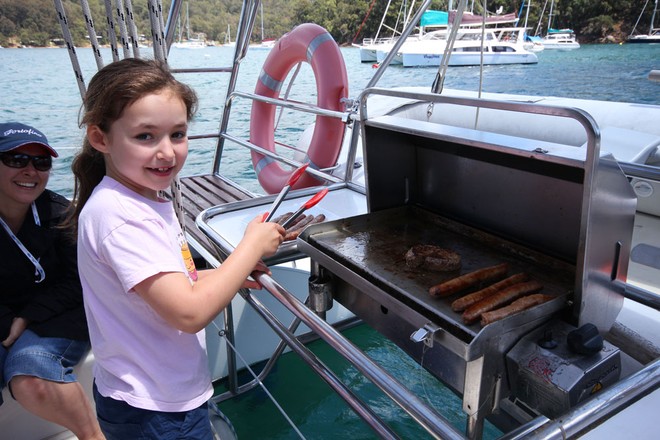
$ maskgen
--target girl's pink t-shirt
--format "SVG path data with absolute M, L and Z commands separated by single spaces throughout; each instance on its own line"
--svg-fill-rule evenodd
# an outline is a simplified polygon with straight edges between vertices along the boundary
M 153 201 L 143 197 L 106 176 L 97 187 L 81 212 L 78 233 L 78 262 L 93 354 L 95 359 L 94 370 L 95 382 L 101 395 L 124 401 L 134 407 L 156 411 L 179 412 L 197 408 L 211 397 L 212 389 L 205 344 L 205 331 L 191 334 L 180 331 L 170 325 L 131 289 L 138 283 L 160 272 L 183 272 L 192 280 L 197 277 L 192 261 L 183 261 L 191 256 L 171 203 Z

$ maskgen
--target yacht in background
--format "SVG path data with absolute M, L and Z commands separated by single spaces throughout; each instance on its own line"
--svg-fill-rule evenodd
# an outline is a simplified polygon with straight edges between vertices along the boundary
M 545 49 L 573 50 L 580 48 L 580 44 L 577 42 L 574 31 L 570 29 L 549 29 L 547 35 L 542 39 L 542 43 Z
M 186 11 L 185 26 L 184 24 L 186 39 L 183 38 L 183 33 L 181 30 L 181 26 L 179 21 L 179 37 L 178 41 L 172 43 L 172 47 L 182 49 L 201 49 L 206 47 L 206 41 L 202 38 L 202 34 L 198 34 L 196 38 L 191 38 L 190 33 L 190 17 L 189 12 L 188 3 L 186 3 Z
M 231 33 L 230 26 L 228 23 L 227 28 L 227 32 L 225 36 L 225 40 L 223 44 L 223 46 L 228 47 L 235 47 L 235 45 L 236 43 L 231 41 Z
M 483 65 L 518 64 L 533 64 L 538 62 L 538 57 L 533 52 L 526 50 L 524 38 L 525 28 L 521 27 L 503 27 L 501 28 L 487 28 L 483 31 L 478 28 L 460 28 L 452 48 L 448 63 L 449 66 L 459 66 L 480 65 L 483 60 Z M 432 31 L 419 41 L 405 43 L 393 58 L 393 63 L 400 64 L 406 67 L 416 67 L 439 66 L 447 46 L 447 30 Z M 482 46 L 482 34 L 485 38 Z
M 390 50 L 401 35 L 401 31 L 405 28 L 413 12 L 413 8 L 407 9 L 407 2 L 403 1 L 393 28 L 385 23 L 389 8 L 389 4 L 384 13 L 380 24 L 375 36 L 372 38 L 364 38 L 361 45 L 353 43 L 352 45 L 359 48 L 360 58 L 361 62 L 370 62 L 383 61 L 379 57 L 378 52 L 386 53 Z M 421 38 L 426 32 L 427 27 L 439 27 L 446 28 L 448 13 L 444 11 L 429 10 L 423 13 L 420 22 L 418 34 L 410 35 L 406 38 L 406 42 L 416 41 Z M 392 30 L 392 35 L 387 37 L 383 37 L 381 32 L 385 29 Z M 400 21 L 402 24 L 402 29 L 398 30 Z
M 572 50 L 580 48 L 580 46 L 576 39 L 574 31 L 568 28 L 558 29 L 553 29 L 552 24 L 554 5 L 554 0 L 551 3 L 548 19 L 548 26 L 546 35 L 543 37 L 542 41 L 544 48 L 558 50 Z
M 658 0 L 655 0 L 655 4 L 653 12 L 651 17 L 649 30 L 647 34 L 635 34 L 636 27 L 640 20 L 644 12 L 645 7 L 643 8 L 637 21 L 630 35 L 627 40 L 628 43 L 660 43 L 660 27 L 654 27 L 654 23 L 656 14 L 658 10 Z

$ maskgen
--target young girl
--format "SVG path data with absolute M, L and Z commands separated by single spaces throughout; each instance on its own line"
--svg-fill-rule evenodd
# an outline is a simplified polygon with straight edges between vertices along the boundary
M 156 61 L 125 59 L 105 66 L 90 81 L 84 104 L 83 124 L 87 127 L 83 148 L 72 164 L 76 180 L 75 209 L 71 218 L 77 219 L 79 268 L 95 364 L 95 396 L 98 418 L 107 439 L 150 438 L 212 439 L 206 402 L 213 395 L 206 357 L 204 328 L 231 300 L 241 287 L 258 288 L 258 283 L 246 279 L 254 270 L 267 271 L 260 258 L 274 253 L 283 239 L 284 229 L 275 223 L 263 223 L 260 215 L 248 224 L 243 239 L 218 269 L 197 272 L 171 203 L 159 198 L 159 191 L 167 189 L 184 164 L 188 151 L 187 128 L 197 104 L 196 94 L 189 87 L 177 81 L 164 64 Z

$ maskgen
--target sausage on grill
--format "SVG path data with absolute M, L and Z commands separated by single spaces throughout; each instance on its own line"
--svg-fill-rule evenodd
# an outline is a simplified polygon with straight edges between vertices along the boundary
M 528 281 L 530 282 L 519 283 L 506 288 L 487 298 L 482 300 L 468 308 L 463 314 L 463 321 L 467 324 L 477 321 L 483 313 L 490 311 L 507 304 L 521 297 L 529 294 L 538 292 L 543 286 L 536 281 Z
M 325 214 L 320 214 L 315 217 L 313 215 L 309 215 L 302 221 L 296 224 L 296 226 L 288 229 L 285 234 L 284 241 L 295 240 L 304 229 L 309 225 L 323 222 L 325 219 Z
M 288 212 L 272 219 L 271 218 L 271 222 L 277 223 L 281 225 L 284 221 L 292 215 L 293 215 L 293 212 Z
M 477 270 L 460 276 L 439 284 L 432 286 L 429 290 L 430 295 L 435 296 L 444 297 L 473 286 L 481 282 L 499 278 L 507 274 L 508 268 L 508 263 L 503 263 L 498 265 Z
M 480 290 L 457 299 L 452 302 L 451 306 L 454 311 L 459 312 L 463 311 L 472 305 L 488 297 L 505 288 L 528 280 L 528 275 L 525 273 L 518 273 Z
M 509 305 L 492 311 L 483 313 L 481 316 L 481 325 L 483 326 L 512 315 L 532 307 L 543 303 L 553 298 L 551 295 L 537 294 L 532 294 L 518 299 Z

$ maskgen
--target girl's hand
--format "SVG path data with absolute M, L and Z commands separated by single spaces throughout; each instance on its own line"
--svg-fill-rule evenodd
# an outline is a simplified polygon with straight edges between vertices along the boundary
M 252 220 L 247 227 L 243 238 L 252 248 L 258 252 L 260 257 L 273 255 L 284 239 L 285 231 L 280 224 L 272 222 L 263 222 L 265 215 L 261 214 Z
M 263 289 L 263 287 L 256 279 L 252 279 L 248 278 L 244 282 L 242 287 L 245 288 L 259 290 Z M 263 273 L 271 275 L 271 272 L 267 265 L 262 261 L 260 260 L 254 268 L 253 273 L 256 272 Z

